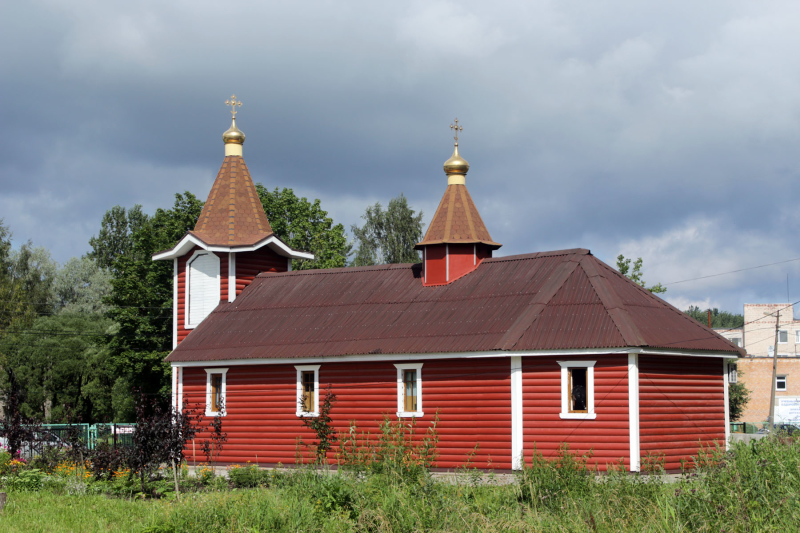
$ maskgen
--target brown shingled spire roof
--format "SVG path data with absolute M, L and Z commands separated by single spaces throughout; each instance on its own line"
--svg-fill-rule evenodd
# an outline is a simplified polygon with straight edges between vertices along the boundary
M 243 158 L 239 156 L 227 155 L 224 160 L 210 193 L 195 227 L 191 233 L 208 245 L 239 246 L 253 245 L 274 234 L 264 211 L 255 187 Z
M 427 230 L 424 240 L 417 244 L 417 248 L 427 245 L 443 243 L 483 243 L 494 249 L 498 248 L 502 245 L 493 241 L 465 185 L 461 184 L 449 184 Z

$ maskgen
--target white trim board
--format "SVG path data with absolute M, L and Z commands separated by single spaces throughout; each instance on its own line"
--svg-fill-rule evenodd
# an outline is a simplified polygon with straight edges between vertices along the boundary
M 630 471 L 637 473 L 640 469 L 641 454 L 640 445 L 640 423 L 639 410 L 640 406 L 639 397 L 639 369 L 638 354 L 628 354 L 628 375 L 629 425 Z M 722 359 L 723 364 L 726 364 L 726 360 Z
M 200 367 L 212 364 L 241 365 L 307 364 L 345 362 L 369 362 L 415 360 L 508 357 L 514 356 L 527 357 L 545 357 L 549 356 L 566 357 L 581 357 L 607 355 L 619 355 L 634 354 L 680 356 L 685 357 L 706 357 L 730 359 L 735 359 L 739 357 L 728 353 L 701 353 L 690 351 L 677 351 L 667 352 L 635 347 L 634 348 L 557 350 L 525 351 L 486 351 L 443 353 L 439 352 L 435 353 L 364 354 L 336 356 L 295 358 L 270 358 L 226 359 L 203 361 L 170 361 L 171 365 L 190 367 Z
M 522 360 L 521 356 L 510 356 L 511 404 L 512 442 L 512 470 L 520 470 L 522 467 L 524 438 L 523 423 L 523 399 Z
M 241 246 L 237 247 L 223 246 L 212 246 L 205 243 L 191 234 L 187 234 L 171 249 L 151 256 L 154 261 L 170 259 L 173 259 L 184 255 L 195 246 L 197 246 L 207 251 L 216 252 L 245 252 L 257 250 L 265 246 L 269 246 L 272 250 L 284 257 L 314 260 L 315 256 L 311 253 L 293 250 L 274 236 L 270 236 L 256 244 L 251 246 Z

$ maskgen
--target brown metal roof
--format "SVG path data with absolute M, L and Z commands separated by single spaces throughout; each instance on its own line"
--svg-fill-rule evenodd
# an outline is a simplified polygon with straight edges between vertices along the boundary
M 485 243 L 493 249 L 499 249 L 502 245 L 493 241 L 465 185 L 459 184 L 450 184 L 447 188 L 423 240 L 416 245 L 417 250 L 426 245 L 445 243 Z
M 226 156 L 192 234 L 209 245 L 238 246 L 254 245 L 273 233 L 244 160 L 241 156 Z
M 232 359 L 320 357 L 367 354 L 443 353 L 506 350 L 514 351 L 592 348 L 638 347 L 742 353 L 730 342 L 613 270 L 582 248 L 484 260 L 475 271 L 445 286 L 423 287 L 420 277 L 422 266 L 409 264 L 260 274 L 233 303 L 223 303 L 186 338 L 166 360 L 173 362 L 228 360 Z

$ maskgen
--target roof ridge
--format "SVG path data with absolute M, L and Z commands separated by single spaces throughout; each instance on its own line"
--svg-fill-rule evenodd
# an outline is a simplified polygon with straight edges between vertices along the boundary
M 578 248 L 573 249 L 555 250 L 553 251 L 537 252 L 525 254 L 519 254 L 507 256 L 495 257 L 484 259 L 483 263 L 524 260 L 546 257 L 574 255 L 591 255 L 590 249 Z
M 685 320 L 687 320 L 694 325 L 699 327 L 727 341 L 727 339 L 701 322 L 696 320 L 647 289 L 636 283 L 631 280 L 606 264 L 601 262 L 601 263 L 607 270 L 620 277 L 632 284 L 641 292 L 660 305 L 677 313 Z M 743 347 L 739 347 L 739 351 L 742 356 L 746 355 L 746 351 Z
M 417 265 L 421 267 L 421 263 L 393 263 L 391 264 L 374 265 L 353 267 L 340 267 L 320 269 L 295 270 L 283 272 L 261 272 L 255 277 L 287 276 L 292 275 L 322 275 L 345 274 L 369 271 L 389 270 L 411 268 Z
M 630 346 L 641 346 L 646 345 L 645 339 L 638 327 L 630 319 L 629 313 L 621 298 L 605 277 L 597 268 L 598 259 L 589 259 L 593 256 L 586 256 L 580 260 L 581 265 L 597 295 L 600 299 L 607 313 L 617 328 L 624 341 Z
M 563 261 L 551 272 L 548 279 L 530 301 L 526 309 L 522 312 L 494 347 L 504 351 L 513 349 L 526 332 L 538 319 L 548 304 L 566 282 L 578 266 L 579 262 L 576 258 L 577 254 L 572 254 L 565 257 Z

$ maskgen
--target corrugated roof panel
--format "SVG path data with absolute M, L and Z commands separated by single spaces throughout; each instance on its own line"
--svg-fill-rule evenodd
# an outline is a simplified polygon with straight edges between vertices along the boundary
M 497 349 L 498 342 L 515 350 L 626 347 L 620 327 L 641 337 L 648 346 L 735 352 L 729 343 L 651 294 L 646 293 L 583 250 L 570 250 L 484 260 L 476 270 L 446 286 L 422 287 L 419 265 L 387 265 L 376 267 L 262 274 L 232 303 L 220 305 L 167 359 L 171 361 L 189 361 L 289 357 L 321 357 L 375 353 L 388 354 L 487 351 Z M 606 281 L 592 283 L 579 261 L 594 274 Z M 612 302 L 622 308 L 607 309 L 603 302 Z M 597 295 L 596 286 L 605 291 L 604 299 Z

